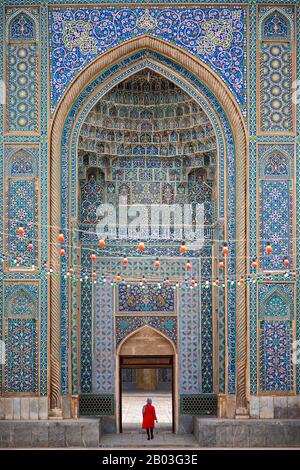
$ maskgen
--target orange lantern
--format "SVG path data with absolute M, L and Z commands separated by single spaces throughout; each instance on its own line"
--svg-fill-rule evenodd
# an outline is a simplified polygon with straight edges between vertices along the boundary
M 97 276 L 96 272 L 93 272 L 92 275 L 93 278 L 96 278 Z
M 157 257 L 154 263 L 154 267 L 158 268 L 159 266 L 160 268 L 160 262 L 158 258 Z
M 271 254 L 273 251 L 273 249 L 270 242 L 267 242 L 266 250 L 265 250 L 267 254 Z
M 62 249 L 60 251 L 60 256 L 65 256 L 65 251 L 66 250 Z
M 57 238 L 58 241 L 60 242 L 64 242 L 65 239 L 63 233 L 60 232 Z
M 117 275 L 115 279 L 118 283 L 119 282 L 122 280 L 120 275 Z
M 92 261 L 95 261 L 97 259 L 96 254 L 92 254 L 91 257 Z
M 186 268 L 187 270 L 191 270 L 192 268 L 192 266 L 189 259 L 186 264 Z
M 145 250 L 145 246 L 143 242 L 139 242 L 138 246 L 138 250 L 140 251 L 144 251 Z
M 125 265 L 128 265 L 128 261 L 127 257 L 124 257 L 122 262 L 124 266 Z
M 292 274 L 293 279 L 294 278 L 296 278 L 296 273 L 294 271 Z
M 219 263 L 219 267 L 220 269 L 224 269 L 225 267 L 225 265 L 223 261 L 220 261 Z
M 24 233 L 24 228 L 21 226 L 19 226 L 18 231 L 18 235 L 23 235 Z
M 185 245 L 185 241 L 182 241 L 182 243 L 179 250 L 180 250 L 180 253 L 184 253 L 183 254 L 187 252 L 187 249 Z
M 74 270 L 75 269 L 71 268 L 70 267 L 69 272 L 72 276 L 74 274 Z
M 19 256 L 17 259 L 17 261 L 19 264 L 22 263 L 22 257 Z
M 288 267 L 290 263 L 288 258 L 285 258 L 283 262 L 285 267 Z
M 100 239 L 98 243 L 98 246 L 104 248 L 106 245 L 106 243 L 104 239 Z
M 220 280 L 218 279 L 217 278 L 215 282 L 216 286 L 219 286 L 220 284 Z
M 33 245 L 31 241 L 27 246 L 27 247 L 30 251 L 33 250 Z
M 170 286 L 168 285 L 170 285 L 170 281 L 168 277 L 165 281 L 166 285 Z
M 257 269 L 258 265 L 257 260 L 255 259 L 253 259 L 252 265 L 253 269 Z
M 223 245 L 222 252 L 223 256 L 229 255 L 228 254 L 229 251 L 227 243 L 224 243 Z

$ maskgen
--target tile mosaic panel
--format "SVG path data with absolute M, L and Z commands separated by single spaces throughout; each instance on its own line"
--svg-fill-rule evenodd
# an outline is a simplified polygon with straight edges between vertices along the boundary
M 260 322 L 260 389 L 265 392 L 288 392 L 293 390 L 293 376 L 292 353 L 292 322 L 286 321 L 278 321 L 264 320 Z
M 102 286 L 96 285 L 94 291 L 94 301 L 93 340 L 93 393 L 113 393 L 115 388 L 115 344 L 114 321 L 114 308 L 113 289 L 110 285 Z
M 270 181 L 264 180 L 259 183 L 260 222 L 259 225 L 261 268 L 266 271 L 284 271 L 283 259 L 287 257 L 290 261 L 292 268 L 292 245 L 293 229 L 292 222 L 293 218 L 292 199 L 292 186 L 291 181 L 287 180 L 283 181 L 277 180 Z M 266 254 L 265 250 L 268 241 L 272 244 L 273 254 Z
M 292 93 L 292 55 L 290 45 L 283 43 L 281 44 L 267 43 L 262 44 L 261 59 L 261 98 L 260 102 L 261 118 L 261 130 L 264 132 L 289 132 L 293 131 Z
M 158 285 L 153 283 L 148 282 L 141 286 L 140 284 L 120 285 L 117 289 L 117 309 L 118 313 L 149 313 L 153 314 L 162 313 L 175 313 L 175 293 L 173 287 L 164 286 L 158 287 Z
M 244 9 L 237 7 L 216 8 L 210 7 L 159 8 L 153 7 L 149 9 L 143 8 L 120 7 L 118 8 L 69 9 L 55 8 L 50 10 L 49 15 L 50 46 L 51 54 L 51 86 L 52 110 L 62 96 L 67 86 L 86 64 L 109 49 L 125 41 L 145 34 L 149 34 L 162 39 L 167 42 L 175 44 L 198 57 L 220 75 L 242 105 L 246 103 L 245 84 L 246 73 L 245 56 L 246 41 L 245 26 L 246 13 Z
M 39 388 L 38 379 L 39 374 L 38 351 L 38 328 L 37 324 L 39 316 L 38 305 L 38 288 L 36 284 L 30 283 L 6 283 L 4 292 L 5 298 L 4 309 L 5 307 L 5 353 L 6 359 L 4 367 L 4 391 L 7 393 L 37 393 Z

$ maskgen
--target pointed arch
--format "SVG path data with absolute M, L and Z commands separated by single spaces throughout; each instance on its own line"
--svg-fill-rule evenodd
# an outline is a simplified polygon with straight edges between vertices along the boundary
M 159 39 L 148 36 L 141 36 L 119 45 L 95 59 L 73 80 L 60 102 L 53 118 L 50 140 L 50 221 L 51 228 L 50 241 L 50 252 L 51 264 L 58 270 L 60 266 L 60 259 L 57 241 L 57 232 L 61 224 L 61 208 L 60 204 L 61 192 L 61 160 L 62 138 L 64 126 L 73 104 L 77 101 L 87 86 L 93 82 L 100 74 L 114 66 L 122 59 L 129 57 L 135 53 L 143 51 L 146 57 L 148 50 L 173 61 L 198 79 L 207 88 L 224 111 L 232 129 L 236 158 L 236 189 L 234 202 L 237 215 L 236 220 L 236 273 L 236 277 L 245 277 L 247 269 L 247 222 L 246 185 L 248 141 L 248 136 L 241 111 L 233 95 L 221 79 L 207 66 L 190 54 L 173 45 L 168 44 Z M 61 291 L 59 277 L 53 277 L 50 281 L 50 308 L 51 314 L 50 329 L 51 409 L 60 408 L 60 317 L 61 309 L 59 292 Z M 247 305 L 246 291 L 237 288 L 236 295 L 236 326 L 237 348 L 237 404 L 239 408 L 246 408 L 247 327 Z
M 22 9 L 18 9 L 12 14 L 7 23 L 6 28 L 6 36 L 8 41 L 16 41 L 21 42 L 34 41 L 38 41 L 39 37 L 38 36 L 38 26 L 37 21 L 34 15 L 28 10 Z M 18 38 L 13 37 L 12 30 L 13 25 L 22 17 L 28 19 L 29 23 L 29 29 L 28 33 Z
M 122 355 L 134 355 L 138 356 L 157 355 L 176 355 L 176 347 L 172 340 L 165 335 L 162 331 L 156 329 L 148 325 L 144 325 L 139 328 L 129 333 L 120 343 L 117 348 L 117 354 Z M 151 349 L 151 347 L 155 342 L 155 349 Z
M 285 39 L 288 41 L 293 41 L 294 37 L 294 26 L 292 18 L 281 8 L 276 6 L 276 7 L 271 9 L 264 12 L 260 18 L 259 23 L 259 37 L 260 41 L 263 40 L 272 40 Z M 276 15 L 283 20 L 286 24 L 287 29 L 286 36 L 282 36 L 274 34 L 274 36 L 266 36 L 264 29 L 267 21 L 276 16 Z

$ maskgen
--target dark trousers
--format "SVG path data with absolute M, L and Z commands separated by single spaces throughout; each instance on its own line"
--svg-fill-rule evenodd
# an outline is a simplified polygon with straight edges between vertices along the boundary
M 153 439 L 153 428 L 147 428 L 146 431 L 147 431 L 148 439 L 150 439 L 150 435 L 151 435 L 151 439 Z

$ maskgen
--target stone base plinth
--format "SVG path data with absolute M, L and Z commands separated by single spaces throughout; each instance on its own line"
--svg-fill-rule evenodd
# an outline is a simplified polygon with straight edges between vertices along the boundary
M 101 419 L 59 420 L 55 421 L 54 419 L 40 421 L 6 420 L 0 421 L 0 448 L 28 448 L 85 447 L 98 447 L 101 435 Z
M 241 448 L 292 447 L 300 447 L 300 419 L 284 419 L 280 420 L 276 419 L 232 419 L 202 418 L 196 417 L 194 420 L 194 435 L 200 447 L 235 448 Z

